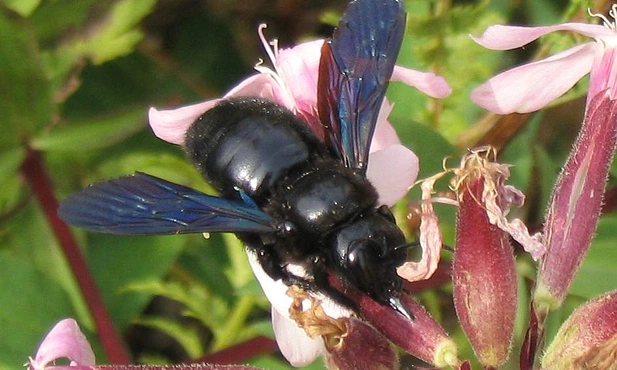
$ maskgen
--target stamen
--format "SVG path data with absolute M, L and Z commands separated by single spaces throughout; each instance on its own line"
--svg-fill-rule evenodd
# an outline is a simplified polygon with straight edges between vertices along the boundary
M 260 73 L 266 74 L 270 75 L 279 86 L 286 97 L 287 103 L 282 103 L 293 111 L 295 111 L 295 102 L 291 93 L 286 86 L 285 82 L 282 78 L 276 62 L 278 55 L 278 40 L 276 39 L 269 42 L 267 41 L 263 31 L 268 26 L 263 23 L 258 26 L 258 34 L 264 48 L 270 60 L 273 67 L 273 70 L 262 65 L 264 62 L 261 58 L 254 68 Z
M 263 23 L 258 26 L 258 34 L 264 48 L 273 66 L 276 68 L 276 63 L 275 63 L 278 52 L 278 42 L 276 39 L 271 42 L 267 41 L 263 32 L 264 29 L 267 28 L 267 24 Z
M 612 21 L 603 14 L 599 13 L 592 13 L 590 9 L 588 7 L 588 13 L 590 17 L 596 17 L 601 19 L 605 27 L 606 27 L 612 30 L 617 30 L 617 4 L 613 4 L 611 8 L 608 13 L 609 17 L 612 18 Z
M 614 19 L 612 20 L 617 20 L 617 4 L 613 4 L 610 10 L 609 11 L 609 15 Z M 615 22 L 612 23 L 615 24 Z

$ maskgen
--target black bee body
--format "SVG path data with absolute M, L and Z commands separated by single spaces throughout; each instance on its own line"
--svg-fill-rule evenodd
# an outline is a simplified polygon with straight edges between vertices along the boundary
M 369 150 L 379 113 L 401 44 L 405 27 L 405 12 L 402 0 L 353 0 L 349 6 L 332 38 L 322 45 L 317 84 L 317 110 L 323 138 L 318 138 L 306 124 L 285 108 L 261 99 L 249 98 L 222 100 L 218 105 L 204 113 L 188 130 L 184 143 L 188 156 L 207 180 L 220 191 L 222 197 L 216 197 L 142 173 L 97 183 L 67 198 L 60 206 L 59 214 L 68 223 L 93 231 L 116 234 L 155 234 L 231 232 L 239 236 L 258 258 L 265 271 L 273 278 L 322 292 L 353 308 L 345 293 L 330 286 L 330 274 L 337 276 L 345 289 L 358 289 L 374 299 L 410 317 L 398 299 L 402 283 L 395 269 L 405 261 L 406 247 L 403 235 L 386 206 L 378 207 L 377 193 L 366 177 Z M 306 271 L 305 276 L 294 276 L 287 267 L 292 264 L 301 265 Z
M 279 231 L 274 239 L 271 233 L 258 235 L 245 233 L 240 236 L 258 256 L 265 271 L 274 279 L 282 278 L 287 284 L 300 283 L 309 287 L 316 282 L 318 288 L 330 291 L 325 274 L 329 266 L 348 285 L 361 289 L 385 305 L 400 289 L 400 281 L 394 269 L 405 261 L 404 239 L 387 207 L 377 208 L 377 194 L 370 182 L 358 172 L 348 168 L 331 155 L 324 143 L 315 136 L 306 125 L 285 108 L 263 100 L 249 98 L 223 101 L 200 117 L 188 130 L 185 141 L 185 149 L 189 157 L 207 180 L 227 197 L 241 198 L 243 194 L 247 195 L 273 219 Z M 285 268 L 290 263 L 302 265 L 313 279 L 309 281 L 289 274 Z

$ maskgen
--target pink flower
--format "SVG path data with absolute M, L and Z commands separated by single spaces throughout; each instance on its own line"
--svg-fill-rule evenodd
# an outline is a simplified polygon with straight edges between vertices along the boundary
M 44 339 L 38 349 L 34 359 L 31 358 L 27 365 L 29 370 L 147 370 L 259 370 L 257 367 L 238 365 L 218 365 L 198 364 L 176 365 L 95 365 L 95 356 L 89 343 L 74 319 L 65 319 L 58 322 L 51 330 Z M 58 366 L 53 364 L 55 360 L 67 358 L 71 361 L 69 366 L 63 365 Z
M 595 41 L 582 44 L 544 59 L 508 70 L 492 78 L 474 90 L 471 95 L 472 100 L 481 107 L 499 114 L 520 113 L 532 112 L 542 108 L 568 91 L 580 79 L 591 71 L 591 77 L 588 94 L 588 101 L 601 91 L 611 88 L 611 95 L 616 87 L 617 74 L 612 67 L 616 57 L 617 35 L 614 19 L 617 13 L 614 5 L 609 14 L 613 18 L 612 22 L 603 16 L 596 15 L 604 20 L 604 26 L 584 23 L 567 23 L 551 26 L 527 27 L 496 25 L 489 27 L 479 38 L 471 37 L 479 44 L 492 50 L 506 50 L 521 47 L 546 34 L 557 31 L 572 31 L 595 39 Z
M 308 124 L 319 137 L 323 136 L 317 108 L 317 83 L 323 39 L 300 44 L 290 49 L 278 49 L 276 41 L 268 43 L 263 35 L 264 24 L 259 29 L 260 38 L 275 69 L 267 68 L 260 63 L 254 68 L 259 72 L 243 81 L 224 96 L 201 103 L 172 110 L 158 110 L 151 108 L 149 112 L 150 126 L 159 138 L 182 146 L 186 130 L 196 119 L 222 99 L 247 96 L 260 97 L 284 106 Z M 392 106 L 384 100 L 379 115 L 371 147 L 367 176 L 378 192 L 380 203 L 390 206 L 402 198 L 413 184 L 418 174 L 419 165 L 417 156 L 402 145 L 387 119 Z M 284 356 L 295 366 L 303 366 L 328 352 L 321 336 L 309 337 L 290 316 L 289 311 L 294 299 L 287 295 L 288 287 L 280 280 L 274 281 L 265 273 L 254 255 L 249 252 L 249 259 L 256 276 L 272 306 L 272 320 L 277 341 Z M 451 90 L 443 78 L 430 73 L 425 73 L 395 66 L 392 79 L 415 87 L 432 97 L 441 98 L 450 94 Z M 311 293 L 312 298 L 316 298 L 328 317 L 335 319 L 349 317 L 352 313 L 323 295 Z M 433 258 L 417 268 L 419 276 L 431 276 L 427 271 L 435 264 Z M 297 275 L 302 276 L 304 271 L 297 271 Z M 298 265 L 289 268 L 302 269 Z
M 95 357 L 90 345 L 74 319 L 65 319 L 58 322 L 47 335 L 42 342 L 34 358 L 29 360 L 29 370 L 44 370 L 48 364 L 58 359 L 67 358 L 71 361 L 71 366 L 90 366 L 95 364 Z
M 316 40 L 300 44 L 290 49 L 278 49 L 276 41 L 270 43 L 266 41 L 262 31 L 266 26 L 262 24 L 259 28 L 260 38 L 273 65 L 275 70 L 263 66 L 261 62 L 254 68 L 260 73 L 251 76 L 229 91 L 223 98 L 249 96 L 264 98 L 284 106 L 306 121 L 314 130 L 319 130 L 320 125 L 318 121 L 317 108 L 317 82 L 319 62 L 323 40 Z M 201 115 L 217 103 L 222 98 L 217 98 L 200 103 L 172 110 L 158 110 L 152 107 L 149 112 L 150 125 L 157 136 L 166 141 L 177 144 L 182 144 L 184 140 L 184 135 L 189 126 Z M 416 88 L 430 96 L 437 98 L 443 98 L 450 94 L 451 89 L 443 78 L 432 73 L 424 73 L 395 65 L 391 81 L 399 81 Z M 389 113 L 390 106 L 385 103 L 382 109 Z M 387 123 L 387 113 L 379 118 Z

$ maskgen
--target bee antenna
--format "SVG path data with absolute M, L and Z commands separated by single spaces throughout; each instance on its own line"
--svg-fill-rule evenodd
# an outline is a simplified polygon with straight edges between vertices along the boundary
M 407 243 L 394 247 L 394 250 L 397 251 L 403 249 L 413 248 L 421 246 L 419 241 L 413 241 L 415 242 L 411 242 Z

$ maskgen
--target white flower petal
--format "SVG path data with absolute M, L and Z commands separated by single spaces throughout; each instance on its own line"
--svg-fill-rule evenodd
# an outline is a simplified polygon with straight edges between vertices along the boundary
M 521 47 L 529 43 L 546 34 L 557 31 L 573 31 L 590 37 L 599 38 L 613 38 L 616 36 L 614 31 L 610 30 L 603 26 L 590 24 L 578 23 L 567 23 L 552 26 L 530 27 L 499 25 L 491 26 L 479 37 L 470 36 L 475 42 L 486 48 L 497 50 L 507 50 Z
M 280 280 L 275 281 L 264 271 L 255 253 L 247 249 L 247 253 L 249 262 L 257 279 L 261 286 L 264 293 L 271 304 L 279 313 L 286 313 L 288 318 L 289 316 L 288 312 L 293 300 L 287 293 L 288 287 Z
M 257 258 L 256 254 L 247 249 L 248 258 L 253 271 L 272 307 L 272 313 L 273 327 L 277 344 L 285 357 L 293 366 L 305 366 L 312 362 L 318 357 L 326 353 L 322 338 L 310 338 L 303 329 L 299 328 L 296 322 L 290 319 L 289 310 L 294 299 L 287 295 L 288 287 L 280 280 L 275 281 L 264 271 Z M 314 297 L 321 301 L 321 306 L 326 314 L 333 318 L 349 317 L 352 312 L 348 309 L 341 306 L 332 300 L 320 294 L 310 293 Z M 305 273 L 304 269 L 296 264 L 288 266 L 296 274 L 302 277 Z M 311 304 L 307 299 L 304 303 Z
M 376 188 L 379 195 L 379 203 L 391 206 L 403 197 L 416 180 L 419 169 L 419 162 L 418 158 L 412 151 L 401 145 L 393 145 L 381 150 L 371 153 L 367 171 L 367 176 L 372 185 Z
M 415 87 L 422 92 L 434 98 L 443 98 L 449 95 L 453 91 L 444 78 L 433 73 L 422 72 L 399 66 L 395 66 L 393 72 L 391 79 L 393 81 L 399 81 L 411 86 Z
M 507 114 L 515 112 L 522 113 L 532 112 L 540 109 L 566 92 L 581 78 L 590 71 L 597 43 L 593 42 L 580 45 L 537 62 L 531 63 L 508 70 L 492 78 L 472 91 L 471 98 L 476 104 L 486 109 L 499 114 Z
M 58 359 L 65 358 L 70 359 L 72 364 L 83 366 L 90 366 L 95 365 L 95 357 L 90 345 L 83 333 L 81 332 L 77 323 L 74 319 L 65 319 L 60 321 L 54 326 L 41 343 L 34 359 L 30 361 L 30 367 L 34 370 L 44 370 L 47 364 Z
M 290 319 L 288 314 L 286 315 L 280 313 L 273 307 L 271 312 L 272 318 L 272 323 L 277 343 L 282 354 L 288 360 L 292 366 L 299 367 L 307 366 L 319 357 L 327 353 L 325 347 L 322 337 L 310 338 L 303 329 L 298 326 L 296 322 Z

